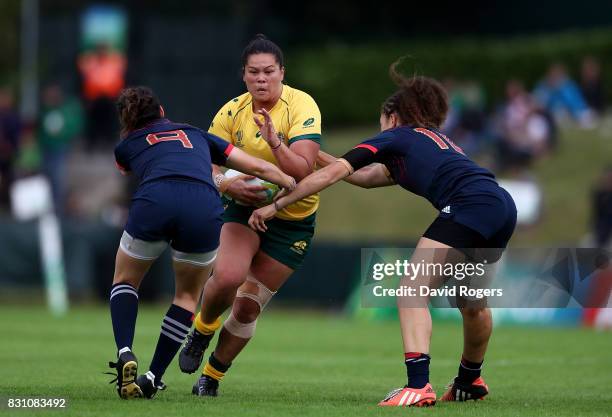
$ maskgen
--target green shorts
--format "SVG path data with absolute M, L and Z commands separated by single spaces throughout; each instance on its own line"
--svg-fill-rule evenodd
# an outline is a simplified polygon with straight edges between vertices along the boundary
M 266 222 L 268 228 L 265 233 L 257 232 L 261 240 L 260 249 L 272 258 L 294 270 L 296 270 L 302 263 L 310 247 L 312 239 L 314 235 L 316 220 L 316 212 L 303 219 L 295 221 L 283 220 L 276 217 Z M 223 202 L 227 203 L 222 222 L 227 223 L 233 222 L 248 226 L 248 221 L 254 208 L 251 206 L 244 206 L 237 204 L 233 201 Z

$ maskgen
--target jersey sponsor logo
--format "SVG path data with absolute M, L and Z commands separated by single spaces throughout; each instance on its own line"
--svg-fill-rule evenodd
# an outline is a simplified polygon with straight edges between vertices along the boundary
M 183 147 L 192 149 L 193 146 L 188 137 L 186 133 L 182 130 L 172 130 L 174 131 L 169 131 L 153 133 L 146 136 L 146 140 L 150 145 L 154 145 L 161 142 L 174 141 L 180 141 Z
M 243 138 L 243 132 L 240 130 L 236 132 L 236 144 L 234 144 L 238 147 L 244 147 Z
M 304 120 L 303 127 L 309 127 L 313 125 L 315 120 L 315 119 L 311 117 L 305 121 Z
M 295 252 L 301 255 L 303 255 L 308 245 L 309 244 L 305 241 L 301 240 L 293 243 L 290 249 Z

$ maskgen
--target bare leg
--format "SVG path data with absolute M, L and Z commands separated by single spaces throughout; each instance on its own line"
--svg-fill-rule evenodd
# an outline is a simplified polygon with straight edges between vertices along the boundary
M 432 329 L 431 315 L 427 305 L 428 297 L 420 297 L 416 300 L 398 299 L 398 311 L 404 348 L 404 352 L 416 352 L 428 354 L 429 352 Z M 426 263 L 439 262 L 441 258 L 445 258 L 445 251 L 440 251 L 444 249 L 449 249 L 449 246 L 433 240 L 425 238 L 421 238 L 418 243 L 414 254 L 411 260 L 412 263 L 418 263 L 422 261 Z M 432 286 L 435 278 L 423 275 L 418 277 L 409 283 L 410 286 L 421 285 L 427 285 Z M 406 302 L 415 304 L 406 307 Z
M 486 308 L 465 308 L 460 310 L 463 317 L 463 324 L 464 340 L 463 357 L 471 362 L 482 362 L 484 358 L 492 331 L 492 318 L 490 309 Z
M 213 336 L 221 324 L 220 316 L 233 302 L 239 287 L 246 281 L 253 258 L 259 247 L 260 239 L 258 235 L 248 227 L 237 223 L 227 223 L 222 226 L 219 251 L 215 263 L 213 274 L 205 284 L 202 296 L 202 307 L 194 322 L 195 327 L 179 357 L 179 366 L 183 372 L 192 373 L 196 371 L 202 362 L 204 352 Z M 224 373 L 225 365 L 216 363 L 215 370 Z M 222 374 L 216 377 L 221 378 Z
M 261 251 L 259 251 L 253 259 L 251 270 L 251 275 L 255 278 L 269 290 L 275 292 L 280 288 L 293 272 L 293 270 L 285 265 L 277 261 Z M 223 363 L 228 364 L 232 362 L 244 348 L 251 339 L 237 336 L 231 333 L 224 327 L 221 332 L 219 338 L 214 354 L 217 359 Z M 244 297 L 237 297 L 234 301 L 232 309 L 232 313 L 236 320 L 241 323 L 253 323 L 261 313 L 259 305 L 254 300 Z M 241 287 L 242 291 L 252 294 L 257 294 L 258 288 L 253 282 L 247 281 Z
M 155 260 L 142 260 L 134 258 L 128 255 L 119 248 L 116 256 L 115 269 L 113 281 L 113 285 L 118 284 L 128 284 L 137 289 L 138 289 L 141 282 L 147 272 L 154 261 Z
M 258 249 L 260 242 L 258 235 L 248 227 L 237 223 L 227 223 L 222 226 L 221 241 L 213 275 L 205 285 L 202 300 L 202 308 L 200 314 L 205 323 L 212 323 L 232 304 L 237 290 L 245 281 L 253 258 Z
M 199 266 L 183 262 L 174 261 L 173 265 L 175 273 L 175 296 L 172 303 L 186 310 L 193 312 L 196 310 L 200 295 L 212 269 L 212 264 L 207 266 Z

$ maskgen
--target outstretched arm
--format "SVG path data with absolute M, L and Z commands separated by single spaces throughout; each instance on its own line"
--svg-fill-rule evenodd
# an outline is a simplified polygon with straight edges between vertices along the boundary
M 328 187 L 348 176 L 353 171 L 351 166 L 345 159 L 340 159 L 326 167 L 311 174 L 302 180 L 292 192 L 277 199 L 273 204 L 266 206 L 254 211 L 249 220 L 249 225 L 255 230 L 265 232 L 267 228 L 265 221 L 275 216 L 278 211 L 291 204 Z
M 363 188 L 373 188 L 394 185 L 394 182 L 388 170 L 384 164 L 377 163 L 373 163 L 354 172 L 353 174 L 343 178 L 344 181 Z M 317 164 L 323 167 L 327 166 L 338 159 L 323 151 L 319 151 L 317 159 Z
M 291 190 L 295 189 L 296 183 L 294 178 L 285 174 L 276 166 L 266 161 L 252 156 L 237 148 L 233 148 L 227 159 L 226 166 L 263 179 L 278 185 L 284 188 Z

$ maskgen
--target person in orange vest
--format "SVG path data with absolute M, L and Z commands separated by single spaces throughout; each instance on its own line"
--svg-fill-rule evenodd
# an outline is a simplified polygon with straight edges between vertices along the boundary
M 83 96 L 88 117 L 87 139 L 90 145 L 94 145 L 107 143 L 118 134 L 117 118 L 114 103 L 125 84 L 125 75 L 127 68 L 127 59 L 121 52 L 113 50 L 109 45 L 101 43 L 93 50 L 84 52 L 78 59 L 78 68 L 82 78 Z

